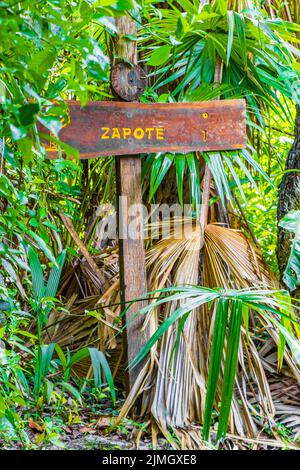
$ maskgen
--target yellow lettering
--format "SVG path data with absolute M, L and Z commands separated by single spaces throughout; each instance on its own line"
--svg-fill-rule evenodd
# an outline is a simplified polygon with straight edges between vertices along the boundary
M 50 131 L 49 147 L 46 148 L 47 151 L 56 151 L 58 150 L 58 146 L 56 142 L 52 139 L 55 139 L 55 135 L 51 132 Z
M 157 128 L 156 131 L 156 136 L 157 140 L 164 140 L 165 138 L 164 131 L 166 130 L 163 128 Z
M 152 136 L 152 132 L 154 131 L 154 128 L 146 128 L 145 130 L 148 136 L 149 141 L 150 140 Z
M 134 137 L 137 139 L 143 139 L 145 135 L 145 131 L 141 128 L 136 128 L 134 131 Z
M 101 130 L 102 132 L 101 139 L 122 139 L 126 140 L 131 136 L 138 140 L 144 139 L 145 137 L 149 140 L 155 138 L 158 140 L 165 140 L 165 131 L 164 127 L 152 128 L 154 127 L 143 128 L 139 127 L 134 129 L 128 128 L 123 128 L 113 127 L 115 128 L 102 127 Z M 206 138 L 204 135 L 204 139 Z
M 114 139 L 116 138 L 119 139 L 121 138 L 120 132 L 118 128 L 113 128 L 113 130 L 111 138 Z
M 203 135 L 203 141 L 206 142 L 207 140 L 207 130 L 204 130 L 202 131 Z
M 123 138 L 125 139 L 132 134 L 132 130 L 129 128 L 123 128 Z
M 108 134 L 110 130 L 110 128 L 102 127 L 103 135 L 102 133 L 101 139 L 108 139 L 111 137 Z

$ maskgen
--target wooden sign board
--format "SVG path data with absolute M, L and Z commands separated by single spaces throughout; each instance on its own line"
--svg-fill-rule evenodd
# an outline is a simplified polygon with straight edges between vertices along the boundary
M 176 103 L 155 103 L 151 104 L 116 102 L 92 102 L 83 107 L 77 101 L 69 101 L 69 123 L 59 131 L 59 139 L 63 142 L 78 150 L 82 159 L 111 155 L 130 155 L 144 153 L 169 152 L 208 151 L 234 150 L 243 148 L 246 144 L 246 117 L 244 100 L 223 100 L 223 101 Z M 47 153 L 49 158 L 56 158 L 58 154 L 56 144 L 48 144 Z M 49 132 L 39 125 L 39 130 L 44 133 Z

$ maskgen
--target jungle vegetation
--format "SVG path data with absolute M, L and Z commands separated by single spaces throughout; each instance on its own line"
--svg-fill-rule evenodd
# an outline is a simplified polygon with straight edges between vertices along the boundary
M 299 174 L 300 166 L 299 5 L 297 0 L 178 0 L 162 1 L 140 0 L 4 0 L 0 4 L 0 294 L 0 447 L 35 448 L 64 445 L 64 435 L 79 427 L 83 432 L 117 433 L 121 439 L 177 448 L 294 448 L 300 445 L 300 335 L 298 295 L 300 280 L 300 233 Z M 140 100 L 144 102 L 186 102 L 244 98 L 247 106 L 247 146 L 243 151 L 142 155 L 144 203 L 192 204 L 194 220 L 202 216 L 196 208 L 206 207 L 203 230 L 192 228 L 183 240 L 175 236 L 183 220 L 173 219 L 171 238 L 146 239 L 148 284 L 148 303 L 140 312 L 152 336 L 134 360 L 134 364 L 147 360 L 139 379 L 126 398 L 124 383 L 126 365 L 122 348 L 123 312 L 120 303 L 118 242 L 100 237 L 110 215 L 97 209 L 116 202 L 115 156 L 80 161 L 75 149 L 59 141 L 58 134 L 69 111 L 65 100 L 76 99 L 84 106 L 88 101 L 116 100 L 109 78 L 119 36 L 118 19 L 126 16 L 136 21 L 137 35 L 124 34 L 120 39 L 137 44 L 139 63 L 147 73 L 148 84 Z M 60 158 L 47 160 L 44 141 L 37 125 L 43 124 L 57 140 L 61 154 Z M 153 228 L 161 235 L 163 224 Z

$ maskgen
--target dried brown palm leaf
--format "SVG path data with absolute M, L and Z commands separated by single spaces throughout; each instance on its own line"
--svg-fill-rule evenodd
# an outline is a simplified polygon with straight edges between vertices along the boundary
M 187 323 L 179 342 L 177 356 L 171 356 L 177 339 L 178 325 L 166 332 L 159 346 L 155 345 L 154 352 L 156 359 L 156 373 L 152 371 L 151 379 L 153 400 L 151 408 L 151 413 L 160 429 L 166 434 L 169 426 L 173 427 L 183 439 L 184 432 L 177 429 L 187 429 L 192 424 L 201 425 L 206 391 L 202 385 L 206 383 L 211 334 L 214 322 L 214 313 L 206 308 L 189 316 L 191 322 Z M 231 433 L 256 437 L 266 426 L 274 428 L 274 418 L 276 410 L 269 384 L 269 376 L 266 372 L 259 351 L 264 341 L 271 337 L 274 348 L 278 343 L 278 335 L 273 325 L 262 318 L 257 324 L 251 316 L 248 329 L 243 328 L 239 356 L 239 369 L 236 380 L 236 390 L 232 408 L 230 428 Z M 269 273 L 258 249 L 253 247 L 242 232 L 211 224 L 206 227 L 204 235 L 205 239 L 203 258 L 204 267 L 203 280 L 208 287 L 241 288 L 249 286 L 276 286 L 276 282 Z M 167 240 L 162 240 L 153 245 L 148 254 L 149 280 L 149 287 L 153 289 L 162 288 L 171 284 L 180 284 L 197 283 L 197 267 L 200 238 L 200 231 L 196 228 L 188 235 L 188 241 L 184 239 L 176 240 L 175 236 Z M 298 381 L 299 375 L 299 368 L 294 362 L 289 352 L 285 351 L 285 367 Z M 175 303 L 168 306 L 165 310 L 155 313 L 156 318 L 147 319 L 157 325 L 162 317 L 166 318 L 179 306 Z M 184 441 L 187 447 L 196 447 L 201 445 L 200 428 L 194 441 Z M 172 367 L 176 360 L 176 369 Z
M 259 317 L 259 322 L 251 317 L 252 327 L 252 334 L 248 336 L 242 329 L 242 340 L 240 348 L 239 360 L 241 373 L 237 377 L 236 383 L 239 396 L 243 406 L 240 411 L 236 407 L 235 412 L 239 414 L 244 413 L 244 418 L 254 416 L 254 420 L 248 421 L 246 428 L 248 433 L 256 435 L 257 423 L 261 429 L 265 425 L 275 426 L 274 418 L 278 409 L 278 398 L 274 404 L 274 399 L 269 382 L 275 373 L 278 378 L 278 360 L 277 349 L 279 338 L 278 334 L 271 323 L 264 317 Z M 252 247 L 245 235 L 238 231 L 231 230 L 221 226 L 210 224 L 205 230 L 204 267 L 204 284 L 209 287 L 242 288 L 249 286 L 267 285 L 277 287 L 276 280 L 271 276 L 266 267 L 259 250 Z M 300 380 L 300 373 L 299 368 L 295 363 L 288 350 L 285 350 L 285 366 L 281 372 L 283 378 L 286 374 L 294 376 L 292 380 L 296 388 Z M 273 351 L 272 368 L 264 361 L 261 350 L 266 341 Z
M 207 309 L 191 313 L 182 334 L 177 338 L 178 325 L 168 330 L 161 342 L 152 349 L 150 360 L 142 372 L 139 382 L 127 399 L 119 419 L 126 415 L 138 396 L 142 395 L 142 415 L 154 418 L 159 429 L 170 439 L 168 427 L 173 427 L 184 446 L 192 448 L 202 445 L 200 427 L 202 422 L 211 338 L 214 321 L 214 312 Z M 89 344 L 101 344 L 102 349 L 109 351 L 115 376 L 119 378 L 123 363 L 120 338 L 116 341 L 117 319 L 120 312 L 119 299 L 118 258 L 116 249 L 105 251 L 94 259 L 109 285 L 106 291 L 97 295 L 91 295 L 93 279 L 89 275 L 85 262 L 79 262 L 63 274 L 62 291 L 69 299 L 70 314 L 64 318 L 52 339 L 75 348 Z M 278 397 L 274 400 L 270 386 L 272 378 L 277 372 L 277 358 L 270 364 L 261 350 L 268 341 L 274 349 L 278 341 L 278 335 L 273 325 L 262 318 L 258 322 L 249 318 L 249 332 L 243 329 L 239 355 L 239 369 L 236 381 L 236 393 L 233 403 L 230 429 L 231 433 L 255 437 L 267 425 L 274 426 Z M 246 236 L 240 231 L 232 230 L 217 224 L 208 224 L 204 233 L 203 270 L 203 283 L 209 287 L 238 287 L 266 285 L 274 286 L 275 282 L 269 273 L 258 250 L 252 246 Z M 201 232 L 198 225 L 189 221 L 185 226 L 185 231 L 182 235 L 183 219 L 174 219 L 171 225 L 170 237 L 153 243 L 147 251 L 148 285 L 151 291 L 175 284 L 197 284 L 199 252 Z M 177 308 L 178 302 L 158 311 L 152 311 L 145 320 L 149 325 L 153 333 L 162 320 L 168 317 Z M 282 374 L 299 379 L 299 370 L 287 350 Z M 167 228 L 167 222 L 151 227 L 152 231 L 162 234 Z M 194 426 L 193 437 L 186 438 L 184 429 Z M 178 353 L 173 355 L 174 347 L 178 340 Z M 85 315 L 87 311 L 98 312 L 92 316 Z
M 118 285 L 118 257 L 114 249 L 108 249 L 92 259 L 97 266 L 97 270 L 101 272 L 104 283 L 100 285 L 97 275 L 91 265 L 87 263 L 85 257 L 80 258 L 65 268 L 61 280 L 59 295 L 64 299 L 65 308 L 69 312 L 64 314 L 53 312 L 50 317 L 49 324 L 47 328 L 47 337 L 49 341 L 56 342 L 63 346 L 67 346 L 74 351 L 84 346 L 96 346 L 106 351 L 115 349 L 117 345 L 116 333 L 118 333 L 120 324 L 118 318 L 120 311 Z M 118 343 L 122 342 L 120 337 Z M 111 303 L 114 307 L 110 308 Z

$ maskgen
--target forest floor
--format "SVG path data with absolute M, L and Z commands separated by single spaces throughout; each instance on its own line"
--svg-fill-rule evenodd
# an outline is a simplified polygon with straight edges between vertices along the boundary
M 137 439 L 140 429 L 132 424 L 127 420 L 120 426 L 112 428 L 109 423 L 113 421 L 113 416 L 104 415 L 96 419 L 91 416 L 86 415 L 86 423 L 82 420 L 81 422 L 68 425 L 58 426 L 53 426 L 51 433 L 45 436 L 45 427 L 38 424 L 31 419 L 27 420 L 27 435 L 29 442 L 25 443 L 17 439 L 2 439 L 0 434 L 0 449 L 21 450 L 21 449 L 50 450 L 131 450 L 137 448 Z M 142 450 L 149 450 L 153 449 L 151 438 L 149 434 L 144 433 L 139 440 L 138 448 Z M 170 447 L 164 439 L 159 439 L 159 445 L 158 449 L 166 449 Z M 47 414 L 43 419 L 47 421 Z
M 6 428 L 0 428 L 0 449 L 6 449 L 15 450 L 19 449 L 50 450 L 131 450 L 135 449 L 148 450 L 153 450 L 151 431 L 143 422 L 138 422 L 125 417 L 118 425 L 114 422 L 125 399 L 119 397 L 116 409 L 112 409 L 110 401 L 102 400 L 98 403 L 92 402 L 83 406 L 74 407 L 74 402 L 67 403 L 61 408 L 49 407 L 42 410 L 32 409 L 19 409 L 20 423 L 18 428 L 13 427 L 7 422 Z M 288 434 L 277 435 L 276 439 L 272 436 L 264 433 L 257 439 L 228 435 L 219 448 L 223 450 L 276 450 L 295 449 L 299 450 L 299 446 L 294 442 Z M 160 435 L 155 449 L 172 450 L 172 445 Z M 203 445 L 202 449 L 217 449 L 212 444 L 209 448 Z M 212 431 L 212 439 L 214 436 L 214 431 Z M 176 444 L 180 447 L 178 439 Z
M 138 423 L 126 418 L 119 424 L 114 424 L 118 411 L 109 407 L 110 403 L 105 401 L 98 405 L 73 408 L 70 401 L 70 406 L 65 406 L 64 409 L 44 408 L 43 411 L 34 409 L 19 409 L 20 423 L 18 428 L 14 427 L 7 421 L 6 426 L 0 428 L 0 449 L 8 449 L 15 450 L 19 449 L 80 450 L 92 450 L 103 449 L 110 450 L 117 449 L 128 450 L 137 448 L 148 450 L 153 449 L 151 435 L 148 430 L 144 430 L 144 423 Z M 171 447 L 164 438 L 159 438 L 158 443 L 158 449 L 166 449 Z M 118 400 L 118 409 L 122 404 L 123 400 Z
M 0 431 L 0 449 L 19 450 L 17 449 L 52 450 L 131 450 L 135 449 L 146 450 L 153 450 L 151 435 L 147 430 L 143 431 L 143 424 L 137 423 L 125 418 L 122 423 L 116 426 L 113 425 L 116 415 L 115 413 L 107 414 L 97 414 L 85 410 L 77 419 L 72 418 L 69 423 L 57 416 L 46 412 L 40 415 L 36 421 L 31 417 L 24 419 L 27 443 L 16 437 L 12 438 L 6 435 L 6 439 Z M 279 450 L 300 449 L 293 442 L 283 439 L 275 439 L 263 434 L 259 439 L 243 438 L 236 436 L 228 436 L 220 446 L 219 450 Z M 172 446 L 161 436 L 155 449 L 172 450 Z M 217 449 L 212 446 L 205 449 Z

